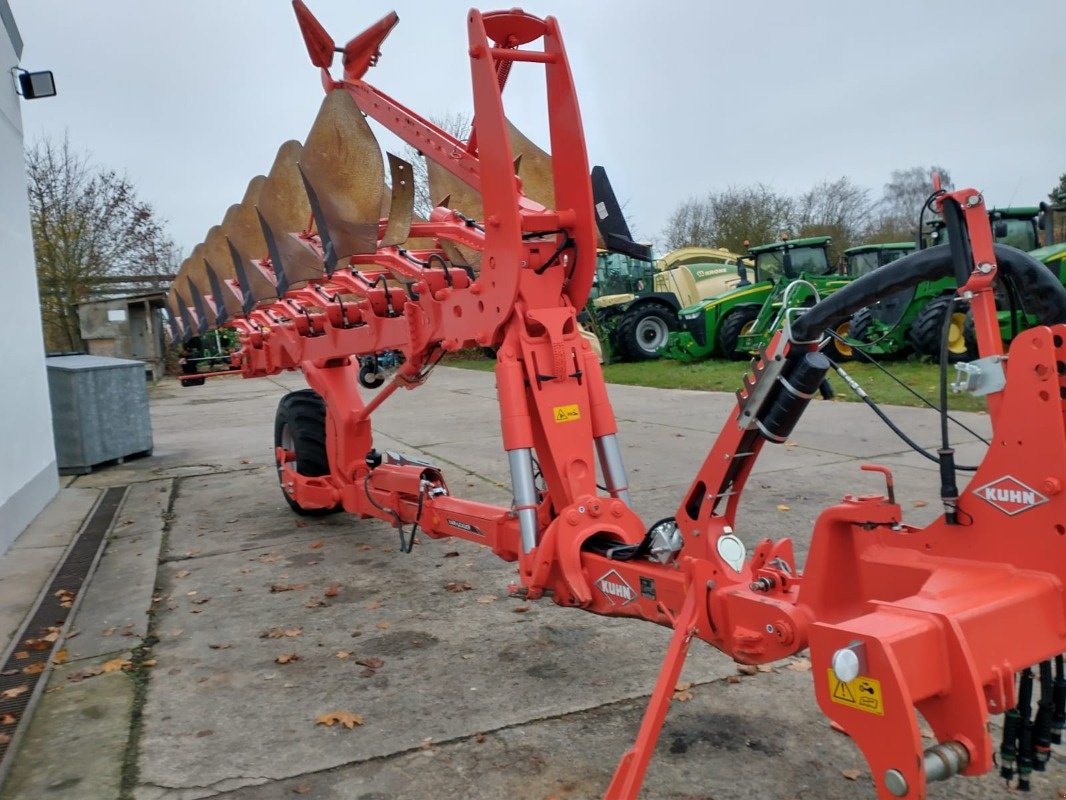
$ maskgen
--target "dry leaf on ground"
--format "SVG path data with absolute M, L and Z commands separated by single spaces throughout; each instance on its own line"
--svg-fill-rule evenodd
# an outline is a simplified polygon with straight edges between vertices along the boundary
M 473 588 L 469 582 L 452 581 L 445 584 L 444 588 L 451 592 L 457 593 L 467 591 Z
M 50 649 L 54 640 L 49 640 L 46 638 L 32 638 L 24 640 L 24 644 L 29 650 L 41 651 Z
M 673 696 L 673 700 L 680 702 L 686 702 L 692 699 L 693 696 L 690 690 L 693 684 L 687 681 L 681 681 L 676 684 Z
M 174 578 L 182 578 L 186 577 L 192 573 L 187 569 L 182 569 L 175 573 Z
M 749 676 L 752 676 L 757 674 L 759 670 L 755 665 L 739 664 L 737 667 L 738 674 Z
M 789 506 L 785 504 L 778 504 L 776 509 L 780 512 L 786 512 L 790 511 L 790 506 Z
M 377 657 L 368 657 L 356 660 L 356 663 L 372 669 L 378 669 L 384 665 L 384 660 Z
M 525 613 L 530 610 L 530 606 L 526 605 L 515 606 L 512 610 L 515 613 Z
M 335 653 L 335 657 L 339 659 L 346 659 L 351 656 L 353 651 L 347 650 L 341 650 Z
M 151 668 L 157 665 L 157 659 L 149 659 L 141 662 L 141 667 L 146 668 Z
M 916 508 L 920 508 L 928 506 L 928 502 L 923 500 L 916 500 L 912 505 Z
M 380 622 L 382 623 L 377 623 L 376 627 L 381 630 L 387 630 L 389 627 L 389 623 L 385 622 Z
M 34 675 L 42 673 L 45 667 L 45 662 L 37 662 L 26 667 L 22 670 L 23 674 L 30 675 Z
M 10 743 L 12 738 L 9 734 L 0 734 L 0 745 L 6 745 Z
M 338 596 L 341 592 L 343 587 L 340 585 L 335 584 L 329 586 L 324 592 L 324 597 L 334 597 Z
M 848 769 L 840 771 L 842 776 L 849 780 L 853 781 L 858 779 L 862 775 L 862 771 L 858 769 Z
M 495 602 L 497 598 L 495 596 L 487 595 L 485 596 L 481 596 L 477 598 L 476 602 L 483 604 L 489 604 Z
M 295 794 L 301 795 L 306 794 L 311 790 L 310 784 L 302 784 L 291 788 L 291 792 Z
M 317 540 L 310 543 L 309 546 L 310 549 L 315 550 L 321 549 L 324 545 L 324 540 Z
M 315 719 L 316 724 L 325 725 L 331 727 L 338 723 L 347 729 L 351 729 L 358 725 L 363 725 L 364 721 L 362 716 L 358 714 L 347 712 L 329 712 L 319 716 Z
M 282 665 L 291 663 L 299 660 L 300 658 L 297 653 L 293 652 L 294 653 L 284 653 L 278 656 L 275 660 L 275 662 Z
M 0 725 L 6 726 L 15 724 L 17 722 L 17 718 L 14 714 L 6 713 L 4 714 L 0 714 Z
M 270 589 L 270 593 L 278 593 L 303 590 L 307 588 L 307 583 L 296 583 L 294 584 L 273 584 Z
M 367 605 L 367 609 L 378 609 L 383 607 L 384 603 L 380 600 L 376 600 Z
M 801 658 L 793 661 L 786 665 L 787 669 L 798 672 L 809 671 L 811 668 L 811 663 L 809 659 L 805 658 Z
M 110 673 L 131 667 L 131 661 L 127 659 L 117 658 L 105 662 L 101 667 L 101 672 L 105 673 Z
M 68 673 L 67 680 L 71 682 L 79 682 L 87 678 L 93 677 L 101 674 L 101 670 L 97 669 L 85 669 Z
M 15 687 L 0 692 L 0 697 L 7 699 L 12 699 L 21 695 L 28 691 L 28 685 L 23 685 Z
M 302 628 L 272 628 L 260 633 L 259 638 L 265 638 L 274 639 L 288 637 L 297 637 L 302 635 Z

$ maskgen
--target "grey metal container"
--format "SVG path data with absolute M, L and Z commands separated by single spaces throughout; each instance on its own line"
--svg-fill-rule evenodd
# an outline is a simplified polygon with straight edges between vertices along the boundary
M 50 357 L 46 359 L 58 467 L 61 473 L 88 473 L 96 465 L 136 455 L 151 455 L 153 444 L 144 363 L 139 361 L 84 355 Z

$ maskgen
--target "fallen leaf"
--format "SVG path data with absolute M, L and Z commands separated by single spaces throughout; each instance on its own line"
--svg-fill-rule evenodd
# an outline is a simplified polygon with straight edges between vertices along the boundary
M 433 745 L 432 737 L 427 737 L 422 740 L 421 749 L 426 750 L 431 749 Z
M 862 775 L 862 771 L 858 769 L 846 769 L 840 771 L 842 776 L 849 780 L 853 781 L 858 779 Z
M 260 633 L 259 638 L 267 638 L 274 639 L 286 637 L 296 637 L 302 635 L 302 628 L 272 628 Z
M 792 671 L 800 672 L 809 671 L 811 668 L 811 663 L 809 659 L 805 658 L 799 658 L 786 665 L 786 668 Z
M 109 637 L 114 634 L 116 629 L 114 626 L 110 628 L 104 629 L 100 634 L 105 637 Z
M 186 577 L 191 574 L 189 570 L 183 569 L 175 573 L 175 578 L 182 578 Z
M 759 669 L 754 665 L 741 664 L 737 666 L 737 672 L 742 675 L 750 676 L 758 674 Z
M 191 601 L 193 604 L 200 605 L 204 604 L 210 601 L 211 597 L 209 596 L 205 596 L 207 597 L 197 598 Z
M 686 702 L 690 701 L 693 697 L 691 691 L 686 690 L 684 691 L 675 691 L 672 700 L 680 702 Z
M 149 659 L 141 662 L 141 667 L 146 668 L 151 668 L 157 665 L 157 659 Z
M 685 681 L 679 681 L 675 686 L 675 692 L 682 692 L 691 689 L 693 683 Z
M 762 664 L 764 665 L 758 665 L 757 670 L 761 673 L 773 673 L 775 672 L 774 668 L 770 665 Z
M 483 604 L 489 604 L 495 602 L 497 598 L 495 596 L 487 595 L 485 596 L 481 596 L 477 598 L 476 602 Z
M 375 657 L 369 657 L 356 660 L 356 663 L 375 670 L 383 666 L 385 662 L 381 658 Z
M 460 555 L 458 551 L 449 551 L 443 554 L 443 558 L 452 558 L 457 557 Z
M 0 692 L 0 697 L 7 699 L 12 699 L 19 696 L 28 691 L 28 685 L 22 685 L 20 686 L 11 688 Z
M 371 545 L 366 544 L 362 544 L 357 548 L 361 551 L 368 551 L 372 549 L 373 549 Z
M 786 512 L 790 511 L 790 506 L 789 506 L 785 504 L 778 504 L 776 509 L 780 512 Z
M 328 587 L 324 592 L 324 597 L 335 597 L 339 595 L 342 590 L 342 586 L 334 584 Z
M 335 657 L 339 659 L 346 659 L 351 656 L 353 651 L 347 650 L 341 650 L 335 653 Z
M 101 667 L 101 672 L 106 674 L 128 668 L 133 664 L 127 659 L 117 658 L 105 662 Z
M 248 459 L 240 459 L 239 463 L 244 464 L 248 464 L 252 462 Z
M 32 638 L 24 640 L 23 644 L 30 650 L 41 651 L 50 649 L 53 641 L 46 638 Z
M 787 440 L 784 444 L 785 447 L 796 447 L 798 443 L 792 440 Z
M 473 588 L 469 582 L 462 582 L 454 581 L 452 582 L 446 583 L 444 587 L 447 591 L 457 593 L 467 591 Z
M 303 590 L 307 588 L 307 583 L 297 583 L 295 584 L 275 584 L 271 586 L 270 591 L 272 593 L 278 593 Z
M 309 546 L 310 549 L 315 550 L 321 549 L 324 545 L 324 540 L 317 540 L 310 543 Z
M 0 745 L 6 745 L 11 742 L 12 738 L 9 734 L 0 734 Z
M 377 623 L 376 627 L 381 630 L 387 630 L 389 627 L 389 623 L 385 622 L 380 622 L 382 623 Z
M 309 527 L 309 523 L 305 521 L 301 520 L 294 520 L 294 527 L 300 528 L 304 528 Z
M 304 607 L 311 608 L 328 607 L 328 603 L 323 600 L 319 598 L 312 598 L 304 604 Z
M 347 729 L 351 729 L 358 725 L 364 725 L 363 717 L 358 714 L 347 712 L 330 712 L 321 715 L 316 718 L 316 724 L 325 725 L 331 727 L 339 723 Z
M 229 643 L 212 643 L 208 645 L 210 649 L 217 650 L 223 650 L 231 648 L 233 646 Z M 269 637 L 272 638 L 279 638 L 277 637 Z
M 383 607 L 384 603 L 378 600 L 376 600 L 367 605 L 367 609 L 378 609 Z
M 42 673 L 45 667 L 45 662 L 37 662 L 26 667 L 22 670 L 23 674 L 30 675 L 34 675 Z
M 196 555 L 201 552 L 201 548 L 192 548 L 184 554 L 189 557 Z
M 29 658 L 29 652 L 25 651 L 17 651 L 14 655 L 16 660 L 25 660 Z
M 475 736 L 475 741 L 478 743 L 482 743 L 486 741 L 486 736 L 482 733 L 477 733 Z
M 530 610 L 530 606 L 526 605 L 520 605 L 516 606 L 512 609 L 513 613 L 525 613 Z
M 926 507 L 929 503 L 926 501 L 920 500 L 916 500 L 913 504 L 914 508 L 919 508 Z
M 376 676 L 376 670 L 369 668 L 365 668 L 359 673 L 360 677 L 367 678 Z
M 732 684 L 740 684 L 742 679 L 736 675 L 729 675 L 726 679 L 727 683 Z
M 278 656 L 275 660 L 275 662 L 282 665 L 291 663 L 299 660 L 300 658 L 297 653 L 293 652 L 294 653 L 284 653 Z
M 292 793 L 301 795 L 306 794 L 311 790 L 310 784 L 304 784 L 292 787 L 291 790 Z
M 262 563 L 274 563 L 282 558 L 282 554 L 278 553 L 269 553 L 260 555 L 256 560 Z
M 102 673 L 99 669 L 86 669 L 67 673 L 67 680 L 71 682 L 79 682 L 87 678 L 93 677 Z
M 5 726 L 13 725 L 17 722 L 17 718 L 15 715 L 8 713 L 0 715 L 0 725 Z

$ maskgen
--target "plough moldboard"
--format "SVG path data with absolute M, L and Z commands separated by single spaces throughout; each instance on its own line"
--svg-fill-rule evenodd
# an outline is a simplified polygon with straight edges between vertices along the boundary
M 275 445 L 278 475 L 288 503 L 301 514 L 342 510 L 388 521 L 411 541 L 416 527 L 430 537 L 455 536 L 482 544 L 517 567 L 524 594 L 599 614 L 642 618 L 674 631 L 634 747 L 623 755 L 606 797 L 637 797 L 690 642 L 698 637 L 745 664 L 765 664 L 809 648 L 817 699 L 824 713 L 863 749 L 880 797 L 924 798 L 928 781 L 983 773 L 994 767 L 989 715 L 1005 713 L 1010 734 L 1002 749 L 1004 774 L 1042 768 L 1066 715 L 1066 682 L 1052 678 L 1050 660 L 1066 648 L 1066 539 L 1064 395 L 1066 391 L 1066 293 L 1047 270 L 1018 251 L 993 245 L 983 198 L 973 189 L 937 194 L 952 243 L 912 255 L 860 279 L 790 322 L 751 366 L 735 406 L 672 518 L 648 525 L 632 507 L 616 424 L 599 363 L 575 323 L 592 285 L 597 243 L 596 217 L 577 97 L 557 21 L 514 10 L 467 15 L 475 123 L 467 142 L 456 139 L 365 80 L 398 17 L 389 14 L 340 49 L 299 0 L 296 16 L 327 96 L 305 142 L 285 142 L 267 176 L 258 176 L 185 262 L 168 298 L 171 330 L 178 341 L 227 325 L 238 332 L 242 349 L 233 358 L 247 378 L 301 369 L 311 389 L 290 394 L 279 404 Z M 849 496 L 819 516 L 802 573 L 789 540 L 763 541 L 749 554 L 733 532 L 739 498 L 762 446 L 785 441 L 831 364 L 819 351 L 823 331 L 890 291 L 947 273 L 957 276 L 960 299 L 973 307 L 994 438 L 967 491 L 956 492 L 951 447 L 939 452 L 945 513 L 925 529 L 907 525 L 889 487 L 886 496 Z M 419 389 L 442 354 L 473 346 L 493 347 L 503 441 L 512 477 L 513 505 L 504 508 L 455 497 L 436 465 L 374 448 L 371 414 L 398 389 Z M 514 64 L 545 71 L 550 157 L 518 132 L 505 117 L 503 92 Z M 1046 325 L 1024 332 L 1003 355 L 990 284 L 1004 270 L 1039 296 Z M 411 165 L 390 154 L 386 165 L 367 119 L 372 118 L 425 155 L 435 207 L 426 221 L 414 218 Z M 391 380 L 370 399 L 359 389 L 360 370 L 384 353 L 396 364 Z M 1034 664 L 1044 691 L 1034 723 L 1016 715 L 1019 693 L 1031 696 Z M 925 747 L 916 710 L 935 732 L 936 744 Z M 342 53 L 342 77 L 332 77 L 335 53 Z

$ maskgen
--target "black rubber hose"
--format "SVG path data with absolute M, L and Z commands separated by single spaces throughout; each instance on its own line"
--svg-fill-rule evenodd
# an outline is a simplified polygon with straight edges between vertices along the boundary
M 854 313 L 880 299 L 928 280 L 932 281 L 954 274 L 949 245 L 939 245 L 914 253 L 870 272 L 840 289 L 799 317 L 792 325 L 793 339 L 800 341 L 810 341 L 820 338 L 821 332 L 827 329 L 834 330 Z M 1019 285 L 1026 287 L 1027 301 L 1032 302 L 1032 311 L 1043 325 L 1066 322 L 1066 289 L 1047 267 L 1022 251 L 1007 245 L 995 244 L 995 253 L 999 268 Z

